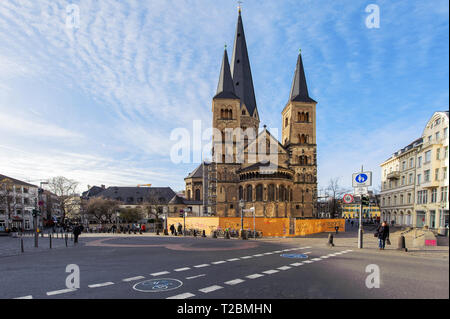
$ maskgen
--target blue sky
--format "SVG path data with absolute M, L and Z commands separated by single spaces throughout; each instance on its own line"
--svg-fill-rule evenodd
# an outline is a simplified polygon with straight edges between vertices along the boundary
M 170 141 L 170 132 L 176 128 L 192 128 L 193 120 L 201 120 L 205 127 L 211 124 L 211 100 L 216 90 L 224 44 L 228 44 L 230 57 L 237 23 L 236 1 L 179 0 L 123 1 L 90 1 L 0 0 L 0 173 L 31 181 L 62 175 L 79 181 L 83 192 L 88 185 L 131 185 L 151 183 L 155 186 L 170 186 L 176 191 L 184 188 L 184 178 L 197 164 L 172 164 L 169 154 L 174 141 Z M 247 0 L 243 5 L 243 18 L 261 124 L 281 130 L 281 112 L 288 99 L 298 52 L 301 48 L 311 98 L 317 101 L 317 130 L 319 189 L 327 186 L 330 178 L 339 177 L 342 186 L 351 188 L 351 174 L 362 166 L 374 172 L 374 186 L 380 185 L 380 163 L 421 135 L 425 124 L 435 111 L 449 109 L 449 14 L 447 1 L 343 1 L 305 0 L 265 1 Z M 373 3 L 380 7 L 380 29 L 366 28 L 366 6 Z M 66 7 L 72 3 L 80 7 L 80 24 L 78 29 L 66 28 Z

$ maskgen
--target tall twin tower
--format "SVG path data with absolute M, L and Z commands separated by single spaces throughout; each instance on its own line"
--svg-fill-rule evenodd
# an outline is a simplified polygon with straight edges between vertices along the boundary
M 259 132 L 260 119 L 257 106 L 241 12 L 239 11 L 234 47 L 230 65 L 226 47 L 224 52 L 217 91 L 212 101 L 213 125 L 221 138 L 214 139 L 213 162 L 209 164 L 202 164 L 186 178 L 186 198 L 188 202 L 202 204 L 204 211 L 214 215 L 231 217 L 240 216 L 240 210 L 254 208 L 256 217 L 288 217 L 297 218 L 314 216 L 317 191 L 316 101 L 309 97 L 302 58 L 299 54 L 288 102 L 281 111 L 282 129 L 282 141 L 278 141 L 265 127 Z M 244 139 L 233 137 L 229 138 L 229 132 L 238 128 L 248 132 L 250 128 L 255 132 L 255 136 L 245 135 Z M 260 161 L 253 156 L 255 152 L 258 154 L 263 153 L 273 160 Z

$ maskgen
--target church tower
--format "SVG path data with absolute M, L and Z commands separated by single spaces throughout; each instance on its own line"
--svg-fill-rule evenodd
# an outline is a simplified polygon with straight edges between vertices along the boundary
M 314 212 L 314 205 L 317 195 L 317 158 L 316 129 L 316 108 L 317 102 L 309 97 L 307 85 L 301 53 L 299 53 L 295 72 L 290 94 L 289 100 L 282 112 L 282 144 L 290 152 L 290 168 L 295 171 L 293 195 L 293 217 L 312 217 Z

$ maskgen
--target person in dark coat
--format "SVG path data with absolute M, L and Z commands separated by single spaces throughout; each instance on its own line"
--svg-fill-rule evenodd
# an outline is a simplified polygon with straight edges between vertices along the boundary
M 78 238 L 81 233 L 82 229 L 81 226 L 77 225 L 74 228 L 73 232 L 74 236 L 74 243 L 78 243 Z
M 175 229 L 174 225 L 172 224 L 170 227 L 171 234 L 174 235 Z
M 178 231 L 179 235 L 182 235 L 182 226 L 180 223 L 178 226 Z
M 385 248 L 386 241 L 389 237 L 389 227 L 387 223 L 388 222 L 384 222 L 377 228 L 377 232 L 379 244 L 379 250 L 384 250 Z

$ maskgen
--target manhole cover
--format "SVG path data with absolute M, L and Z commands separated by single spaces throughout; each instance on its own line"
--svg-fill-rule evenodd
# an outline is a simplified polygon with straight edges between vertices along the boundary
M 133 286 L 133 290 L 134 289 L 141 292 L 161 292 L 173 290 L 178 288 L 182 286 L 183 283 L 181 281 L 174 279 L 151 279 L 153 280 L 149 280 L 138 283 Z
M 301 259 L 305 259 L 309 257 L 308 256 L 304 254 L 283 254 L 279 256 L 287 258 Z

